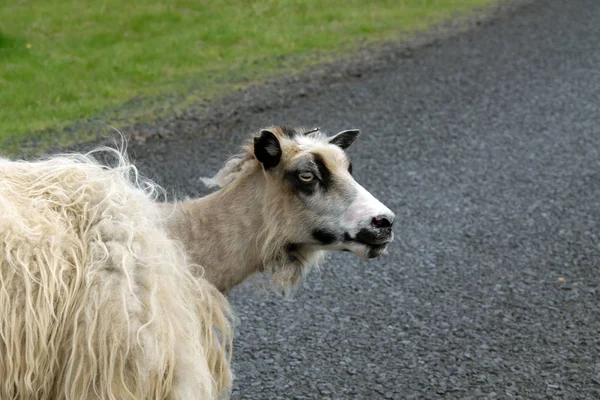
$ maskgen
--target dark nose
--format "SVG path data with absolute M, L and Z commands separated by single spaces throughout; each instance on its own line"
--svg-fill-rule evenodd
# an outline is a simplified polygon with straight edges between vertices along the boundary
M 389 215 L 382 215 L 375 217 L 371 220 L 371 225 L 369 228 L 360 230 L 357 235 L 356 239 L 362 242 L 375 245 L 389 242 L 392 235 L 392 227 L 394 220 L 394 213 Z

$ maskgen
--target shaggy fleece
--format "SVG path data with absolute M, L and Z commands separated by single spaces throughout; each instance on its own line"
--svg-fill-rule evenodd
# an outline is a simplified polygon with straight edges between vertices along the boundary
M 89 154 L 61 155 L 33 162 L 0 160 L 0 378 L 0 399 L 212 399 L 228 395 L 231 382 L 230 364 L 231 333 L 229 303 L 212 285 L 195 273 L 202 268 L 189 263 L 180 245 L 167 236 L 156 201 L 161 191 L 155 184 L 140 177 L 121 151 L 101 149 Z M 94 159 L 98 152 L 114 160 L 114 166 L 108 167 Z

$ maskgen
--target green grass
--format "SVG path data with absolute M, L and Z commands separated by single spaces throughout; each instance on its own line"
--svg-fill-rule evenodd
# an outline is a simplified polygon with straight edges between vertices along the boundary
M 125 123 L 133 117 L 151 119 L 161 96 L 175 96 L 181 107 L 198 97 L 208 97 L 232 85 L 231 81 L 256 80 L 276 72 L 280 64 L 292 56 L 309 57 L 317 51 L 340 53 L 359 43 L 390 39 L 422 29 L 494 0 L 298 0 L 221 1 L 191 0 L 155 1 L 147 0 L 99 0 L 94 2 L 77 0 L 17 0 L 0 2 L 0 143 L 10 138 L 24 138 L 48 128 L 61 128 L 72 122 L 107 113 L 118 123 Z M 129 108 L 122 106 L 127 103 L 137 105 Z

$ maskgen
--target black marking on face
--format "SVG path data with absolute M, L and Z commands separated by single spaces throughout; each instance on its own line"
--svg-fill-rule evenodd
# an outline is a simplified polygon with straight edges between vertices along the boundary
M 285 126 L 280 126 L 279 129 L 280 129 L 282 134 L 291 139 L 292 138 L 293 138 L 298 134 L 296 130 L 292 128 Z
M 352 176 L 352 174 L 353 166 L 351 162 L 349 162 L 348 171 Z
M 379 238 L 376 232 L 373 231 L 368 229 L 361 229 L 356 235 L 356 240 L 363 243 L 372 244 L 377 244 Z
M 391 226 L 388 228 L 380 228 L 375 230 L 367 229 L 361 229 L 357 234 L 355 240 L 359 242 L 371 245 L 380 245 L 388 242 L 392 234 Z
M 324 190 L 326 191 L 330 188 L 332 179 L 332 175 L 321 156 L 318 154 L 314 154 L 315 162 L 317 166 L 321 181 L 321 184 Z
M 263 130 L 260 137 L 254 137 L 254 152 L 257 160 L 261 162 L 266 170 L 272 169 L 278 165 L 280 161 L 282 152 L 280 144 L 276 136 L 271 131 Z
M 299 244 L 295 243 L 290 243 L 285 246 L 285 252 L 287 257 L 287 261 L 290 263 L 297 263 L 302 262 L 303 259 L 299 252 L 301 250 L 301 246 Z
M 288 252 L 288 253 L 297 251 L 299 249 L 299 245 L 295 243 L 290 243 L 285 246 L 285 251 Z
M 295 252 L 288 252 L 287 255 L 287 261 L 291 263 L 296 263 L 300 260 Z
M 313 238 L 314 238 L 321 243 L 321 244 L 326 245 L 334 243 L 337 239 L 337 236 L 333 233 L 323 229 L 315 229 L 317 230 L 313 230 L 312 234 Z

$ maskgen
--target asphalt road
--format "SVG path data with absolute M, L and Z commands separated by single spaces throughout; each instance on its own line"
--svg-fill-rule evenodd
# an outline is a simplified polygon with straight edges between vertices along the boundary
M 319 272 L 311 273 L 291 303 L 282 301 L 256 284 L 245 285 L 231 295 L 239 321 L 234 348 L 235 399 L 593 399 L 600 395 L 600 0 L 548 0 L 539 2 L 471 31 L 417 50 L 370 73 L 332 84 L 315 94 L 298 97 L 286 105 L 250 114 L 241 121 L 223 125 L 221 132 L 210 136 L 185 134 L 132 147 L 138 161 L 159 182 L 181 195 L 206 193 L 197 178 L 213 174 L 230 154 L 235 152 L 247 133 L 274 122 L 318 126 L 332 133 L 342 129 L 360 128 L 363 134 L 351 149 L 356 179 L 396 212 L 395 241 L 388 256 L 364 262 L 349 254 L 331 254 Z

